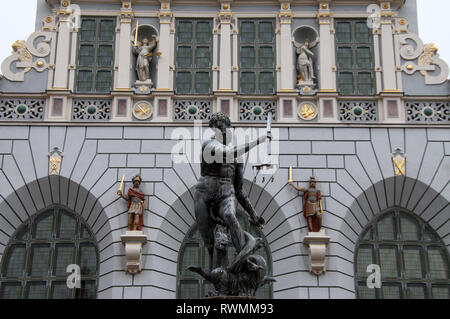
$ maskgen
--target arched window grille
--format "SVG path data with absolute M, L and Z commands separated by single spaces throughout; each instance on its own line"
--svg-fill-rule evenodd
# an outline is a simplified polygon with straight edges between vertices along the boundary
M 356 248 L 355 263 L 355 273 L 357 297 L 363 299 L 449 299 L 450 293 L 449 266 L 449 255 L 447 249 L 437 234 L 421 219 L 415 215 L 402 209 L 396 208 L 377 217 L 366 229 L 360 238 Z M 381 288 L 368 288 L 367 281 L 368 276 L 367 267 L 372 264 L 379 265 L 381 272 Z
M 205 269 L 210 269 L 208 252 L 198 231 L 196 223 L 187 234 L 180 250 L 178 263 L 177 284 L 177 298 L 182 299 L 199 299 L 205 297 L 209 291 L 213 291 L 213 286 L 199 275 L 188 270 L 187 267 L 192 266 L 199 266 Z M 269 246 L 265 239 L 265 237 L 259 229 L 249 223 L 243 211 L 239 210 L 237 212 L 239 221 L 244 230 L 256 237 L 264 238 L 264 245 L 254 253 L 260 255 L 266 260 L 268 267 L 268 275 L 272 276 L 272 260 Z M 268 283 L 257 291 L 256 298 L 261 299 L 269 299 L 273 298 L 273 283 Z M 231 243 L 228 247 L 228 260 L 231 261 L 234 259 L 234 249 Z
M 4 256 L 2 260 L 0 279 L 0 299 L 95 299 L 97 294 L 98 272 L 98 251 L 96 241 L 91 231 L 81 217 L 61 207 L 55 206 L 33 216 L 18 229 L 6 247 Z M 67 279 L 70 273 L 66 272 L 67 266 L 72 264 L 79 265 L 81 272 L 81 287 L 74 289 L 68 288 Z

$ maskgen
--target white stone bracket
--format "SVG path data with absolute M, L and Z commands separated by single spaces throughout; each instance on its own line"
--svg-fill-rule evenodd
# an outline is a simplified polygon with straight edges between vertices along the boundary
M 308 235 L 304 237 L 303 243 L 308 246 L 309 250 L 309 264 L 310 272 L 318 276 L 326 273 L 326 254 L 327 246 L 330 240 L 330 237 L 326 235 L 325 230 L 323 229 L 319 232 L 309 232 Z
M 126 267 L 125 271 L 130 274 L 134 274 L 138 273 L 142 271 L 142 247 L 146 244 L 148 240 L 147 236 L 141 231 L 126 231 L 125 235 L 121 235 L 121 242 L 125 245 Z

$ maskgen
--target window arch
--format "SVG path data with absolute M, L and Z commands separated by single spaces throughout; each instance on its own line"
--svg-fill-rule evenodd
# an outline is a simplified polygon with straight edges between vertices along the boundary
M 90 229 L 81 217 L 61 207 L 54 206 L 29 218 L 16 232 L 8 244 L 2 262 L 0 277 L 0 299 L 91 299 L 96 298 L 98 277 L 98 251 L 96 241 Z M 81 272 L 81 289 L 68 289 L 67 284 L 67 279 L 70 274 L 66 272 L 67 266 L 71 264 L 76 264 L 80 266 Z
M 200 299 L 207 295 L 210 290 L 213 290 L 213 286 L 196 273 L 187 270 L 187 266 L 196 265 L 206 269 L 210 269 L 209 263 L 208 252 L 199 233 L 197 224 L 195 224 L 187 234 L 181 247 L 178 259 L 177 286 L 177 298 L 182 299 Z M 243 229 L 256 237 L 263 238 L 263 246 L 256 251 L 256 254 L 261 255 L 266 260 L 268 267 L 268 275 L 272 276 L 272 260 L 269 246 L 262 232 L 256 227 L 250 224 L 246 217 L 246 213 L 241 210 L 237 210 L 237 217 Z M 273 283 L 268 283 L 256 291 L 256 297 L 259 299 L 269 299 L 273 298 Z M 234 249 L 232 245 L 228 245 L 228 260 L 233 260 Z
M 379 216 L 365 229 L 357 244 L 355 258 L 355 273 L 357 297 L 361 299 L 449 299 L 450 293 L 449 266 L 449 253 L 437 234 L 421 219 L 414 214 L 399 208 L 395 208 L 386 213 Z M 371 264 L 379 265 L 381 269 L 381 279 L 382 285 L 380 289 L 368 289 L 366 281 L 369 274 L 366 267 Z

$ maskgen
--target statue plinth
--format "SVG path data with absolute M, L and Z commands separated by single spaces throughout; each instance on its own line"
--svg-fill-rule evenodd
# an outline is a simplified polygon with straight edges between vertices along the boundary
M 316 84 L 312 81 L 299 81 L 297 84 L 297 88 L 298 88 L 301 95 L 307 95 L 309 96 L 314 95 L 317 93 Z
M 325 230 L 323 229 L 318 232 L 309 232 L 308 235 L 304 237 L 303 243 L 308 246 L 309 250 L 309 262 L 310 272 L 318 276 L 326 273 L 326 253 L 327 245 L 330 241 L 330 237 L 326 235 Z
M 126 272 L 130 274 L 135 274 L 142 271 L 142 247 L 146 244 L 148 240 L 147 235 L 144 234 L 143 231 L 128 231 L 123 235 L 121 235 L 121 242 L 125 245 L 126 265 Z
M 153 83 L 151 79 L 149 79 L 145 81 L 136 81 L 134 85 L 134 90 L 136 94 L 143 95 L 147 95 L 151 94 L 153 86 Z

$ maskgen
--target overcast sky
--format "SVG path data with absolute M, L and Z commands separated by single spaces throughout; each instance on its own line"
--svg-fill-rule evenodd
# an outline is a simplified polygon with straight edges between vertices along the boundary
M 4 60 L 11 52 L 11 44 L 17 40 L 24 40 L 34 31 L 35 25 L 36 0 L 15 0 L 13 1 L 7 1 L 7 4 L 3 4 L 3 8 L 0 12 L 0 62 Z M 450 66 L 450 20 L 449 16 L 450 8 L 450 0 L 418 0 L 419 26 L 419 32 L 420 36 L 425 43 L 434 42 L 439 48 L 440 55 Z

